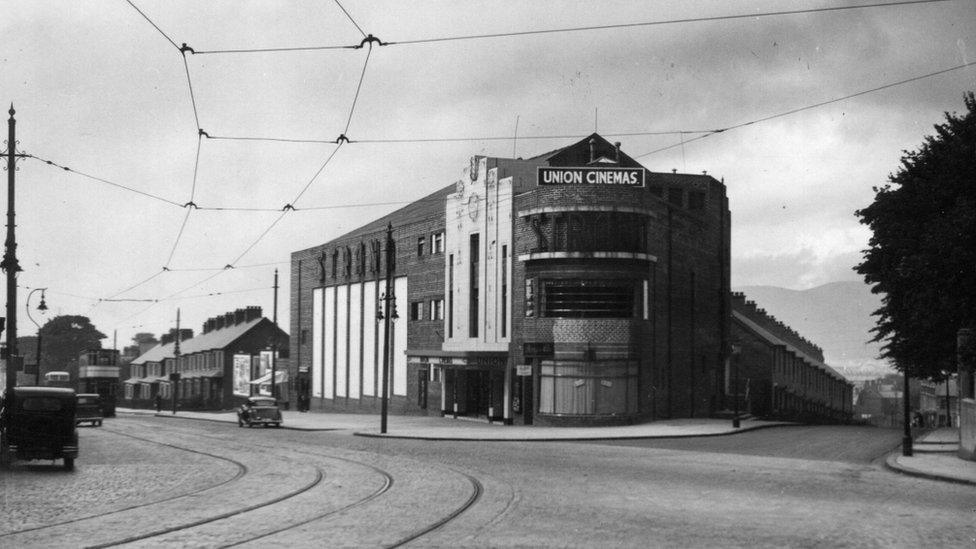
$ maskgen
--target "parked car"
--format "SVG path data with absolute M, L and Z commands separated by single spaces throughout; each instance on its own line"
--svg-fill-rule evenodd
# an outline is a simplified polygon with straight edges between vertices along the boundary
M 239 408 L 237 411 L 239 427 L 258 425 L 280 427 L 282 420 L 282 416 L 276 400 L 272 397 L 253 396 L 248 398 Z
M 46 459 L 50 460 L 63 459 L 64 468 L 72 471 L 79 449 L 75 418 L 77 400 L 75 390 L 67 388 L 39 387 L 14 387 L 12 399 L 9 394 L 0 413 L 0 435 L 3 439 L 0 448 L 6 450 L 0 454 L 0 462 L 5 465 L 13 458 L 24 460 Z
M 77 403 L 75 419 L 76 426 L 84 422 L 90 422 L 92 426 L 101 426 L 104 416 L 104 412 L 100 395 L 92 393 L 82 393 L 77 395 Z

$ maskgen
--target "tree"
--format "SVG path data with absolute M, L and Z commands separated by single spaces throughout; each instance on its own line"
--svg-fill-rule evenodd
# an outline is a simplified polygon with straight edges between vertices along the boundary
M 74 315 L 55 316 L 41 327 L 42 340 L 41 361 L 41 374 L 51 371 L 71 371 L 73 380 L 77 375 L 77 366 L 80 353 L 87 349 L 101 349 L 101 339 L 107 337 L 95 328 L 87 317 Z
M 942 379 L 945 371 L 954 371 L 956 333 L 959 328 L 976 326 L 976 99 L 970 91 L 963 96 L 967 111 L 964 115 L 945 113 L 946 123 L 935 125 L 935 136 L 926 136 L 919 150 L 904 153 L 900 167 L 883 187 L 875 188 L 875 200 L 871 205 L 856 212 L 861 222 L 871 228 L 873 235 L 856 270 L 871 285 L 874 293 L 883 294 L 882 307 L 874 313 L 877 318 L 874 341 L 882 342 L 882 357 L 893 360 L 897 369 L 919 378 Z

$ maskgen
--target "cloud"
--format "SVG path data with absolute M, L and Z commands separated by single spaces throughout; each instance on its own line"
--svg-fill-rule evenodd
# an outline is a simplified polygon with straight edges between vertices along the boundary
M 851 252 L 820 255 L 810 248 L 802 248 L 794 252 L 775 254 L 760 254 L 744 256 L 736 256 L 732 257 L 732 287 L 751 286 L 776 286 L 791 289 L 807 289 L 831 282 L 859 279 L 859 275 L 852 268 L 862 260 L 859 252 Z

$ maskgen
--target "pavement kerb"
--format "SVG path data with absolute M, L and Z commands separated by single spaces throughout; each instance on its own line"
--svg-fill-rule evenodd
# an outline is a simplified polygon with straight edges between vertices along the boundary
M 150 411 L 140 412 L 132 412 L 128 411 L 123 413 L 134 415 L 151 415 L 157 417 L 190 420 L 226 423 L 234 423 L 234 422 L 219 418 L 213 418 L 175 414 L 164 412 L 154 412 Z M 286 424 L 282 424 L 277 428 L 284 429 L 313 432 L 320 431 L 331 431 L 342 430 L 335 428 L 321 428 L 299 427 Z
M 374 438 L 411 439 L 429 441 L 459 441 L 482 442 L 578 442 L 616 440 L 638 440 L 661 439 L 694 438 L 703 438 L 735 435 L 744 432 L 776 427 L 794 426 L 798 424 L 786 423 L 741 427 L 734 431 L 714 433 L 703 433 L 676 435 L 629 435 L 598 437 L 514 437 L 506 438 L 490 437 L 434 436 L 385 434 L 359 431 L 352 433 L 356 436 Z
M 598 437 L 520 437 L 502 438 L 494 437 L 434 436 L 385 434 L 361 431 L 354 431 L 352 435 L 369 438 L 379 438 L 408 439 L 430 441 L 510 442 L 568 442 L 618 440 L 634 440 L 698 438 L 729 436 L 745 432 L 777 427 L 797 426 L 799 424 L 784 422 L 749 426 L 740 426 L 738 430 L 724 432 L 663 435 L 629 435 Z M 204 417 L 197 415 L 191 416 L 161 412 L 128 410 L 124 413 L 135 415 L 152 415 L 156 417 L 227 423 L 234 423 L 225 419 Z M 279 428 L 300 431 L 314 432 L 321 431 L 338 431 L 344 429 L 334 428 L 322 428 L 300 427 L 283 423 Z
M 900 455 L 900 450 L 889 454 L 885 460 L 885 465 L 888 469 L 901 474 L 934 480 L 976 486 L 976 482 L 965 479 L 931 473 L 907 467 L 898 463 L 897 459 Z

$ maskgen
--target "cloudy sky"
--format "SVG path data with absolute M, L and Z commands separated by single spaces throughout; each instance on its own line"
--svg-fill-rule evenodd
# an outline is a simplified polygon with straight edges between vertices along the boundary
M 280 268 L 279 322 L 288 327 L 289 253 L 314 246 L 456 180 L 472 154 L 530 156 L 574 141 L 538 136 L 584 136 L 597 129 L 652 170 L 713 174 L 727 183 L 733 215 L 732 286 L 775 285 L 797 290 L 857 277 L 851 270 L 870 236 L 853 215 L 897 166 L 902 150 L 916 148 L 946 111 L 960 111 L 964 91 L 976 89 L 975 65 L 778 117 L 768 117 L 971 63 L 976 57 L 976 2 L 961 0 L 728 19 L 723 16 L 854 6 L 866 1 L 565 1 L 499 2 L 323 0 L 300 2 L 51 1 L 5 2 L 0 23 L 0 101 L 16 107 L 18 150 L 72 169 L 67 171 L 32 158 L 20 161 L 17 181 L 20 335 L 35 331 L 22 312 L 28 291 L 45 286 L 52 314 L 84 314 L 121 347 L 138 331 L 162 332 L 174 326 L 178 306 L 185 326 L 198 330 L 205 318 L 247 305 L 261 305 L 271 317 L 273 269 Z M 217 53 L 221 51 L 359 45 L 366 33 L 393 44 L 366 48 Z M 512 137 L 517 131 L 519 139 L 394 143 L 354 143 L 412 139 Z M 200 139 L 198 127 L 214 137 L 261 137 L 312 142 Z M 582 27 L 612 28 L 512 35 L 532 31 Z M 488 34 L 505 36 L 459 40 L 430 40 Z M 707 129 L 735 128 L 697 140 Z M 328 144 L 344 133 L 354 144 Z M 183 56 L 178 48 L 184 42 L 196 52 Z M 286 203 L 298 209 L 281 216 Z

